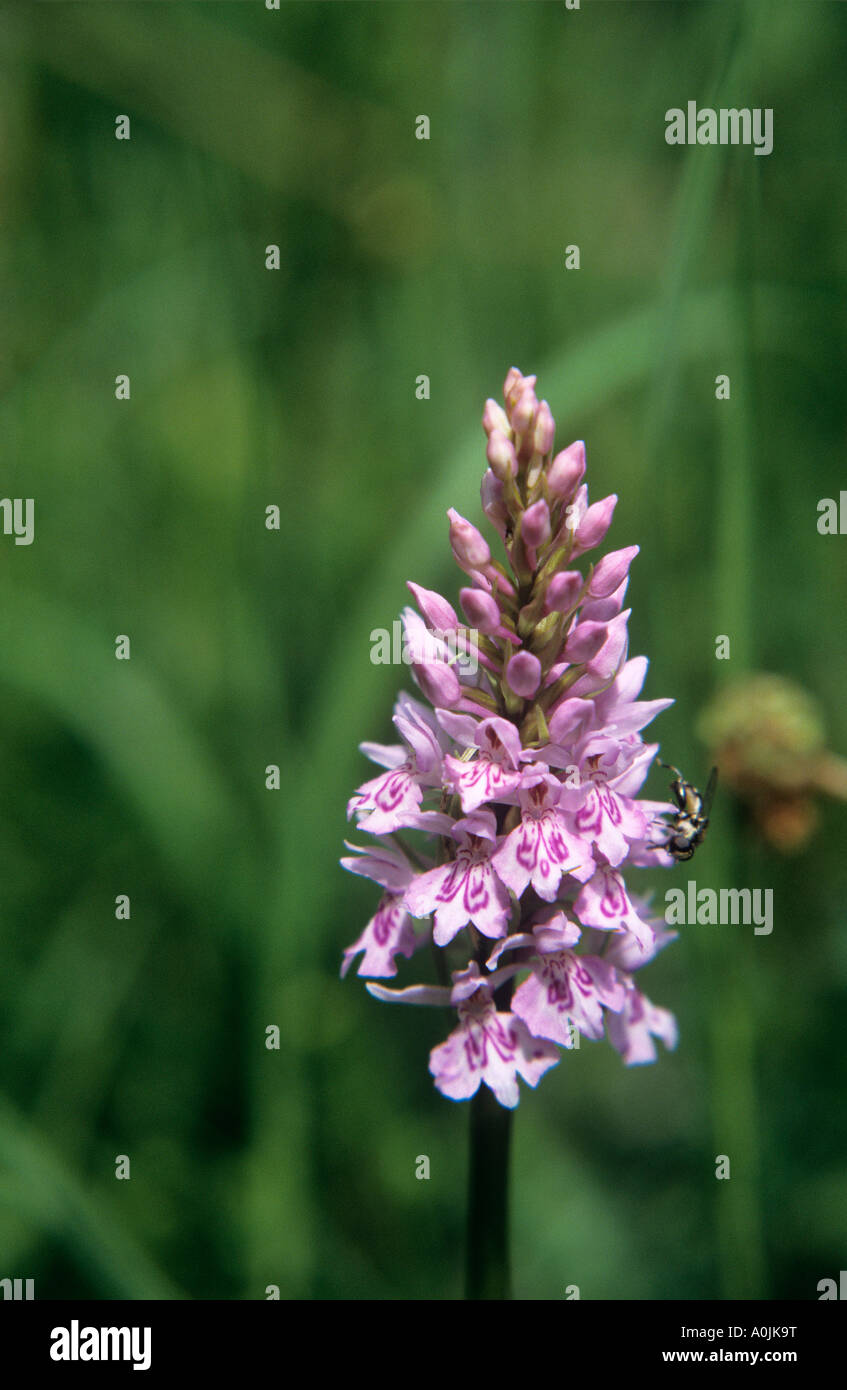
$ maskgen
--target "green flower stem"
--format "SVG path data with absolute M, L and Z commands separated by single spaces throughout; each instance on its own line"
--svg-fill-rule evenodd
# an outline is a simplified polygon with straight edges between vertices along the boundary
M 481 1085 L 470 1106 L 470 1126 L 466 1290 L 466 1299 L 511 1299 L 509 1241 L 509 1162 L 512 1121 L 512 1111 L 500 1105 L 487 1085 Z

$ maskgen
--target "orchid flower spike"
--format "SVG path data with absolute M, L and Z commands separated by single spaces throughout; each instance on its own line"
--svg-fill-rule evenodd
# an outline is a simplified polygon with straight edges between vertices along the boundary
M 487 442 L 482 510 L 500 542 L 498 554 L 475 523 L 449 509 L 449 544 L 462 576 L 458 601 L 470 627 L 462 627 L 453 603 L 415 582 L 408 584 L 422 616 L 409 609 L 403 619 L 413 650 L 410 670 L 419 693 L 399 695 L 393 719 L 400 743 L 360 745 L 382 771 L 355 790 L 347 814 L 372 843 L 350 846 L 342 866 L 373 881 L 381 891 L 372 918 L 343 954 L 342 975 L 357 961 L 372 996 L 380 1000 L 452 1008 L 456 1026 L 429 1056 L 434 1085 L 449 1099 L 467 1100 L 486 1084 L 504 1108 L 519 1104 L 518 1078 L 532 1088 L 580 1039 L 608 1039 L 628 1066 L 656 1060 L 656 1038 L 672 1049 L 677 1039 L 674 1017 L 641 993 L 636 975 L 673 937 L 624 881 L 632 868 L 672 866 L 660 820 L 677 808 L 638 797 L 659 746 L 643 742 L 642 729 L 673 701 L 639 699 L 648 661 L 628 655 L 628 617 L 622 602 L 637 544 L 594 557 L 612 522 L 616 495 L 589 504 L 583 441 L 556 451 L 551 407 L 534 392 L 536 379 L 510 368 L 501 405 L 489 399 L 482 415 Z M 441 964 L 437 982 L 382 985 L 428 944 Z M 459 660 L 473 648 L 477 662 Z

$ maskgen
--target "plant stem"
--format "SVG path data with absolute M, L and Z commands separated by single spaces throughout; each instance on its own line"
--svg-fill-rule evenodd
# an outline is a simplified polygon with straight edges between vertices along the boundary
M 512 1111 L 500 1105 L 486 1085 L 482 1084 L 470 1104 L 470 1125 L 466 1289 L 466 1299 L 511 1299 L 509 1244 L 509 1156 L 512 1121 Z

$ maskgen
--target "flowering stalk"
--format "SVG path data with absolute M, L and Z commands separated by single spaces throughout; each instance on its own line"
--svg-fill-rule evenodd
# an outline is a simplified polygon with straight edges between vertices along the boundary
M 496 1125 L 496 1104 L 510 1111 L 519 1101 L 518 1076 L 532 1087 L 581 1036 L 594 1041 L 606 1035 L 628 1065 L 656 1060 L 655 1037 L 674 1047 L 676 1022 L 641 993 L 634 976 L 672 938 L 625 887 L 624 869 L 673 863 L 654 833 L 658 817 L 673 810 L 669 804 L 637 798 L 659 746 L 642 742 L 641 731 L 671 700 L 638 701 L 648 665 L 645 657 L 628 658 L 626 591 L 635 545 L 582 564 L 606 537 L 617 498 L 613 495 L 589 505 L 582 442 L 555 453 L 551 408 L 535 394 L 535 380 L 511 368 L 504 384 L 504 407 L 489 399 L 483 415 L 488 463 L 481 489 L 483 511 L 501 539 L 505 559 L 495 559 L 482 532 L 452 509 L 448 512 L 452 553 L 467 580 L 458 597 L 467 626 L 442 596 L 410 583 L 420 614 L 407 607 L 402 617 L 413 675 L 425 702 L 402 692 L 392 717 L 402 743 L 360 745 L 384 771 L 358 788 L 347 813 L 376 842 L 341 859 L 345 868 L 373 879 L 384 891 L 375 915 L 343 956 L 342 976 L 357 956 L 370 993 L 380 1000 L 453 1007 L 457 1026 L 430 1054 L 430 1071 L 440 1092 L 454 1101 L 478 1097 L 472 1108 L 469 1295 L 506 1297 L 505 1212 L 508 1124 Z M 440 959 L 439 983 L 392 988 L 374 981 L 396 977 L 398 956 L 409 958 L 429 942 Z M 483 1198 L 497 1193 L 502 1209 L 486 1235 Z M 496 1164 L 485 1169 L 486 1134 L 497 1149 Z
M 509 1220 L 508 1187 L 512 1110 L 501 1106 L 488 1086 L 480 1086 L 470 1103 L 470 1145 L 468 1179 L 466 1298 L 470 1300 L 485 1299 L 505 1300 L 511 1297 L 508 1224 Z

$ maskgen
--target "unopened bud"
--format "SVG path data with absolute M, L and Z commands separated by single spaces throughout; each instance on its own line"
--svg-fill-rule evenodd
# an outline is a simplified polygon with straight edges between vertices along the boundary
M 424 588 L 408 580 L 406 585 L 412 593 L 423 616 L 429 627 L 438 632 L 446 632 L 455 630 L 458 626 L 458 618 L 450 603 L 436 592 Z
M 549 539 L 551 534 L 549 509 L 545 499 L 540 499 L 525 510 L 521 518 L 521 535 L 525 545 L 536 548 L 544 543 Z
M 419 662 L 412 665 L 421 690 L 425 697 L 435 708 L 442 707 L 449 708 L 458 703 L 462 694 L 461 685 L 452 667 L 443 662 Z
M 547 470 L 548 489 L 553 497 L 568 498 L 580 483 L 585 472 L 585 447 L 583 441 L 576 441 L 566 449 L 559 452 L 552 460 Z
M 512 366 L 507 374 L 503 390 L 507 411 L 510 415 L 519 398 L 526 389 L 534 390 L 537 378 L 536 374 L 526 377 L 516 368 Z
M 600 651 L 608 637 L 608 624 L 585 621 L 577 624 L 567 638 L 563 653 L 567 661 L 572 664 L 588 662 Z
M 484 429 L 487 435 L 497 432 L 508 435 L 510 428 L 508 417 L 502 407 L 494 400 L 490 398 L 486 401 L 482 420 Z
M 544 602 L 544 613 L 556 612 L 567 613 L 576 605 L 584 583 L 583 577 L 579 572 L 573 571 L 554 574 L 547 587 Z
M 503 480 L 509 476 L 516 477 L 518 470 L 518 461 L 514 446 L 505 433 L 498 430 L 491 433 L 486 450 L 486 455 L 492 471 L 498 479 Z
M 464 613 L 469 623 L 483 634 L 488 635 L 498 630 L 501 625 L 501 612 L 494 596 L 479 589 L 467 587 L 460 590 L 459 598 Z
M 536 692 L 540 683 L 542 671 L 540 660 L 533 654 L 526 651 L 520 651 L 513 656 L 506 667 L 506 679 L 512 691 L 517 695 L 523 698 L 531 698 Z
M 538 406 L 534 390 L 528 389 L 523 392 L 517 401 L 511 413 L 511 425 L 516 435 L 521 437 L 526 435 L 534 419 Z
M 575 547 L 577 551 L 584 552 L 597 546 L 604 538 L 610 526 L 617 501 L 617 494 L 612 494 L 600 501 L 589 506 L 580 523 L 575 536 Z
M 507 524 L 509 523 L 509 515 L 503 497 L 503 487 L 502 483 L 489 468 L 485 472 L 482 479 L 480 489 L 481 504 L 486 516 L 498 530 L 501 538 L 505 538 Z
M 628 636 L 627 625 L 631 610 L 627 609 L 609 622 L 607 628 L 607 639 L 597 655 L 589 660 L 588 669 L 591 675 L 607 680 L 614 676 L 625 657 L 628 644 Z
M 582 618 L 588 620 L 608 622 L 619 613 L 623 607 L 625 597 L 629 581 L 628 576 L 611 594 L 602 599 L 590 599 L 583 604 L 581 611 Z
M 555 434 L 555 423 L 548 403 L 544 399 L 539 405 L 535 420 L 534 441 L 534 448 L 537 453 L 543 456 L 547 455 L 552 448 Z
M 594 598 L 606 598 L 617 589 L 626 577 L 633 559 L 639 552 L 639 547 L 635 545 L 611 552 L 601 559 L 592 573 L 588 591 L 589 595 Z
M 491 552 L 485 539 L 475 526 L 460 515 L 455 509 L 451 508 L 447 514 L 450 520 L 450 543 L 457 562 L 462 569 L 481 569 L 491 563 Z

